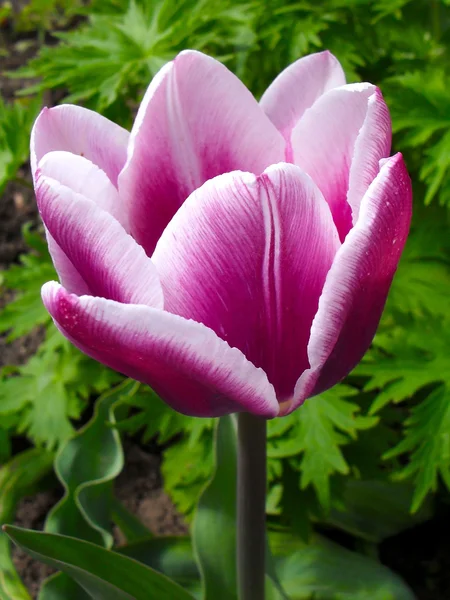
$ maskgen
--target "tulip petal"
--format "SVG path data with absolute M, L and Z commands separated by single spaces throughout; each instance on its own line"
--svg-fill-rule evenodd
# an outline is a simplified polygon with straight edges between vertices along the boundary
M 389 115 L 381 95 L 372 84 L 363 83 L 343 86 L 330 91 L 320 97 L 314 105 L 306 111 L 292 132 L 292 142 L 294 162 L 306 171 L 317 183 L 330 207 L 342 242 L 352 226 L 352 209 L 357 216 L 359 203 L 363 193 L 378 171 L 378 161 L 389 154 L 391 137 Z M 348 185 L 351 185 L 351 197 L 347 200 Z M 361 131 L 361 141 L 357 144 L 358 135 Z
M 380 91 L 376 89 L 374 94 L 369 97 L 366 117 L 357 137 L 355 144 L 349 179 L 349 187 L 347 199 L 352 211 L 352 223 L 356 223 L 358 219 L 361 200 L 380 169 L 380 160 L 389 156 L 391 147 L 392 129 L 390 117 L 388 109 Z
M 85 158 L 68 152 L 54 151 L 46 154 L 40 162 L 36 174 L 37 179 L 42 175 L 53 179 L 92 200 L 101 208 L 111 214 L 127 229 L 127 218 L 122 209 L 117 190 L 103 171 Z M 89 287 L 62 249 L 58 245 L 47 229 L 46 234 L 49 251 L 60 280 L 66 289 L 79 295 L 89 294 Z
M 127 216 L 120 201 L 118 192 L 104 171 L 84 157 L 64 151 L 52 151 L 45 155 L 38 165 L 37 178 L 41 175 L 54 179 L 74 192 L 79 193 L 93 201 L 101 208 L 109 213 L 127 229 Z
M 235 412 L 246 411 L 267 417 L 274 417 L 279 411 L 273 388 L 263 371 L 253 366 L 238 349 L 231 348 L 212 331 L 203 325 L 147 306 L 123 304 L 109 300 L 87 296 L 78 297 L 69 293 L 57 283 L 50 282 L 43 286 L 42 293 L 44 304 L 62 333 L 81 350 L 96 360 L 126 375 L 149 385 L 177 411 L 193 416 L 214 417 Z
M 149 86 L 132 129 L 127 163 L 119 178 L 119 189 L 129 208 L 132 235 L 151 255 L 158 239 L 172 217 L 190 193 L 214 176 L 237 169 L 260 173 L 268 166 L 284 158 L 284 140 L 248 90 L 225 66 L 210 57 L 195 51 L 184 51 L 158 73 Z
M 72 264 L 91 294 L 129 303 L 139 303 L 162 308 L 163 302 L 162 291 L 155 267 L 144 251 L 112 216 L 98 206 L 91 200 L 53 179 L 39 175 L 36 185 L 36 194 L 40 213 L 45 225 L 55 242 Z
M 281 72 L 268 88 L 261 98 L 260 105 L 277 128 L 287 140 L 290 140 L 292 130 L 307 109 L 311 107 L 321 95 L 330 90 L 346 83 L 345 75 L 339 62 L 328 50 L 306 56 L 296 61 Z
M 358 221 L 347 237 L 337 254 L 326 280 L 316 316 L 313 321 L 308 349 L 309 360 L 311 368 L 301 376 L 296 386 L 294 401 L 289 408 L 289 413 L 308 397 L 324 391 L 345 377 L 360 360 L 368 348 L 376 331 L 385 303 L 388 291 L 407 237 L 411 217 L 412 201 L 411 183 L 401 153 L 384 162 L 378 175 L 363 198 Z
M 93 162 L 105 172 L 113 184 L 117 187 L 117 178 L 126 161 L 127 146 L 129 138 L 129 132 L 95 112 L 81 107 L 67 104 L 49 108 L 44 108 L 41 112 L 34 125 L 31 136 L 31 166 L 34 179 L 38 163 L 47 152 L 60 150 L 83 156 Z
M 314 182 L 296 166 L 282 163 L 270 167 L 260 176 L 239 172 L 225 174 L 207 182 L 187 199 L 167 227 L 159 241 L 152 258 L 159 274 L 164 293 L 166 310 L 205 324 L 233 347 L 239 348 L 253 364 L 264 369 L 275 388 L 279 401 L 291 396 L 300 373 L 309 366 L 306 350 L 311 325 L 326 276 L 340 243 L 329 208 Z

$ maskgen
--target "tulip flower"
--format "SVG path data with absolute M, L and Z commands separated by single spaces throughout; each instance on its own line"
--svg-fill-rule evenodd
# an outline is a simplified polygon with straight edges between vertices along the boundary
M 359 362 L 374 336 L 408 231 L 411 213 L 411 183 L 400 153 L 390 157 L 391 127 L 389 113 L 380 91 L 370 83 L 347 84 L 340 64 L 328 51 L 301 58 L 281 73 L 258 101 L 224 65 L 199 52 L 185 50 L 156 74 L 144 97 L 130 133 L 94 112 L 68 104 L 43 110 L 34 126 L 31 146 L 33 175 L 39 210 L 46 229 L 50 252 L 61 283 L 45 283 L 42 293 L 44 303 L 60 331 L 87 355 L 124 374 L 151 386 L 174 409 L 193 416 L 218 416 L 241 411 L 269 418 L 290 413 L 307 399 L 337 384 Z

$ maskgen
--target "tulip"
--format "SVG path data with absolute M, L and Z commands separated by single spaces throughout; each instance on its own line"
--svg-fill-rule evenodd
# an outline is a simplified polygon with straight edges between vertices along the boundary
M 370 83 L 347 84 L 340 64 L 328 51 L 301 58 L 281 73 L 258 101 L 224 65 L 197 51 L 184 51 L 162 68 L 149 85 L 130 133 L 94 112 L 68 104 L 42 111 L 34 126 L 31 144 L 33 177 L 39 210 L 46 229 L 50 252 L 61 283 L 49 282 L 42 289 L 43 302 L 60 331 L 84 353 L 116 370 L 151 386 L 172 408 L 192 416 L 220 416 L 238 411 L 269 418 L 289 413 L 309 398 L 335 385 L 358 363 L 373 339 L 408 232 L 411 214 L 411 184 L 401 154 L 390 157 L 391 127 L 389 113 L 380 91 Z

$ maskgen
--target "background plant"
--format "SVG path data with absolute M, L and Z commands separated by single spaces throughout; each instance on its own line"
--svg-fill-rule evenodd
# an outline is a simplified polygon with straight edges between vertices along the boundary
M 450 203 L 450 57 L 449 53 L 450 3 L 446 0 L 294 0 L 247 1 L 93 0 L 89 4 L 33 0 L 19 17 L 6 7 L 2 12 L 18 33 L 38 28 L 43 42 L 35 58 L 10 76 L 27 80 L 14 102 L 0 100 L 0 189 L 16 177 L 17 169 L 26 161 L 30 128 L 43 94 L 54 93 L 65 101 L 82 103 L 129 127 L 145 87 L 160 66 L 185 47 L 201 49 L 226 62 L 258 97 L 282 68 L 303 54 L 328 48 L 341 60 L 350 81 L 369 80 L 381 86 L 392 113 L 395 149 L 403 150 L 413 179 L 415 204 L 412 231 L 373 347 L 347 381 L 285 418 L 269 422 L 269 512 L 272 524 L 287 525 L 308 540 L 317 524 L 330 524 L 374 544 L 432 514 L 432 500 L 447 501 L 450 488 L 450 353 L 450 245 L 448 207 Z M 40 302 L 39 285 L 52 277 L 53 269 L 40 232 L 23 232 L 30 251 L 0 275 L 3 289 L 15 290 L 14 299 L 0 312 L 0 329 L 12 340 L 41 326 L 44 338 L 37 352 L 23 367 L 5 367 L 1 373 L 0 404 L 0 456 L 8 457 L 10 438 L 22 434 L 39 448 L 54 450 L 64 446 L 97 396 L 121 382 L 119 377 L 83 356 L 57 333 Z M 145 443 L 152 439 L 166 446 L 162 465 L 166 490 L 188 519 L 213 469 L 213 420 L 199 420 L 175 414 L 150 391 L 139 385 L 124 401 L 114 425 L 123 436 L 140 435 Z

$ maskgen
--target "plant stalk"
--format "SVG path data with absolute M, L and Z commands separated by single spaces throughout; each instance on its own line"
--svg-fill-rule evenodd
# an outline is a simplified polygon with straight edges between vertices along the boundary
M 237 561 L 238 595 L 239 600 L 264 600 L 265 570 L 265 513 L 266 491 L 266 420 L 246 413 L 239 413 L 238 418 L 238 464 L 237 487 Z

